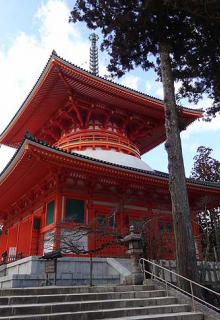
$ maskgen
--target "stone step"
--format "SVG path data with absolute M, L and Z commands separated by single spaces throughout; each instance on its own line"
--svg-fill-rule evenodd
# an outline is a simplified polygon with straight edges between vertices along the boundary
M 153 290 L 155 286 L 149 285 L 136 285 L 120 286 L 107 285 L 103 286 L 93 286 L 95 287 L 86 286 L 51 286 L 43 287 L 25 288 L 0 289 L 0 296 L 10 296 L 33 295 L 43 295 L 60 294 L 81 293 L 85 293 L 108 292 L 117 292 L 138 291 L 142 291 Z
M 166 296 L 165 290 L 158 290 L 151 286 L 147 285 L 141 286 L 117 286 L 109 285 L 107 286 L 88 287 L 90 286 L 49 287 L 6 289 L 0 290 L 0 320 L 6 319 L 47 320 L 96 320 L 100 319 L 111 320 L 115 319 L 122 320 L 142 320 L 146 319 L 177 320 L 203 320 L 203 314 L 198 312 L 196 313 L 190 312 L 190 306 L 186 304 L 179 304 L 176 297 Z
M 75 312 L 82 312 L 96 310 L 102 310 L 103 313 L 105 309 L 114 309 L 118 308 L 118 310 L 125 309 L 133 308 L 134 309 L 138 308 L 140 309 L 145 307 L 154 306 L 157 308 L 168 306 L 177 303 L 176 297 L 154 297 L 150 298 L 121 299 L 118 300 L 114 299 L 110 300 L 86 301 L 67 302 L 59 303 L 46 303 L 14 305 L 4 306 L 0 306 L 0 317 L 5 316 L 19 315 L 38 314 L 52 313 Z M 181 311 L 186 311 L 185 309 L 188 305 L 180 305 L 180 307 L 185 308 Z
M 189 305 L 179 304 L 174 305 L 154 306 L 143 307 L 125 308 L 119 308 L 100 310 L 92 310 L 85 312 L 69 312 L 57 313 L 48 312 L 43 314 L 35 315 L 37 314 L 25 315 L 20 315 L 16 315 L 0 317 L 1 320 L 5 319 L 10 320 L 15 319 L 38 320 L 81 320 L 116 319 L 162 319 L 167 320 L 171 317 L 172 320 L 180 320 L 184 319 L 197 320 L 202 320 L 202 314 L 198 313 L 189 313 Z M 193 319 L 192 315 L 195 316 Z
M 166 295 L 165 290 L 150 290 L 148 291 L 138 291 L 116 292 L 110 292 L 88 293 L 82 293 L 84 294 L 78 293 L 65 294 L 42 295 L 33 295 L 23 296 L 25 295 L 17 296 L 0 296 L 0 305 L 34 304 L 39 303 L 65 302 L 78 301 L 101 300 L 124 299 L 144 298 L 157 297 L 161 297 Z
M 173 313 L 161 314 L 152 315 L 136 316 L 117 318 L 117 320 L 152 320 L 160 320 L 158 319 L 165 320 L 169 319 L 172 320 L 185 320 L 183 319 L 190 320 L 203 320 L 203 314 L 199 312 L 180 312 L 177 314 Z M 102 319 L 105 320 L 113 320 L 116 318 L 109 318 L 107 319 Z

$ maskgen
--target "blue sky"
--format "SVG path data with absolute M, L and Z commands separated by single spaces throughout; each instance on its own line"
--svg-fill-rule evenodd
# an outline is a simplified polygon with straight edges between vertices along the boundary
M 0 132 L 2 132 L 16 112 L 26 97 L 37 80 L 49 57 L 54 48 L 59 55 L 77 65 L 84 68 L 88 68 L 90 42 L 88 38 L 91 31 L 86 29 L 85 25 L 78 23 L 74 25 L 68 23 L 69 12 L 73 6 L 74 0 L 70 1 L 60 0 L 0 0 L 0 112 Z M 220 121 L 218 116 L 210 123 L 206 123 L 202 121 L 197 121 L 181 134 L 182 140 L 184 159 L 186 171 L 186 175 L 189 176 L 193 163 L 193 158 L 196 153 L 197 148 L 202 145 L 213 148 L 213 157 L 220 160 L 220 146 L 219 142 L 220 130 Z M 161 84 L 155 81 L 156 77 L 153 71 L 146 73 L 139 69 L 130 72 L 118 81 L 124 85 L 162 99 L 163 93 Z M 154 169 L 167 172 L 167 156 L 163 144 L 143 156 L 143 160 L 149 164 Z M 0 173 L 10 159 L 14 152 L 13 149 L 1 146 L 0 151 Z M 108 74 L 105 66 L 108 60 L 108 56 L 104 53 L 99 52 L 100 70 L 100 75 Z M 209 100 L 205 98 L 197 106 L 189 105 L 187 101 L 184 101 L 184 105 L 191 108 L 206 107 L 210 104 Z

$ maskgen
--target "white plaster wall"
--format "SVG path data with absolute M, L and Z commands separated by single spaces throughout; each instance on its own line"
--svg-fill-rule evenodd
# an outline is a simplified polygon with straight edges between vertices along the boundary
M 104 161 L 110 162 L 111 163 L 125 166 L 138 169 L 150 171 L 154 171 L 149 165 L 142 160 L 131 155 L 129 155 L 115 151 L 109 150 L 101 150 L 95 149 L 97 150 L 92 150 L 91 148 L 87 148 L 87 150 L 81 151 L 75 151 L 74 149 L 74 153 L 77 153 L 90 157 Z

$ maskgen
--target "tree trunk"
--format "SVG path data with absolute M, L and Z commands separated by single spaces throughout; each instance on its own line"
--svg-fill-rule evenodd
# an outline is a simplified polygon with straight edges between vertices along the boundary
M 194 241 L 191 222 L 191 218 L 185 176 L 185 172 L 183 160 L 179 126 L 178 110 L 176 106 L 174 84 L 171 65 L 169 47 L 168 43 L 163 39 L 160 43 L 159 48 L 160 52 L 161 64 L 162 78 L 164 94 L 165 124 L 167 140 L 165 145 L 168 155 L 169 184 L 171 197 L 174 228 L 176 244 L 177 270 L 180 275 L 198 282 L 199 280 L 196 257 L 195 243 Z M 185 280 L 180 280 L 180 284 L 182 288 L 190 292 L 189 284 Z

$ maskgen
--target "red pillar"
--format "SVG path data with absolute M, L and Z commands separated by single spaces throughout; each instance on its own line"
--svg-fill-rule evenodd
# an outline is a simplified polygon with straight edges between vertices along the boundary
M 59 224 L 61 221 L 62 202 L 62 190 L 60 186 L 58 186 L 56 192 L 55 204 L 54 215 L 54 241 L 53 250 L 55 251 L 59 249 L 59 242 L 60 228 Z

